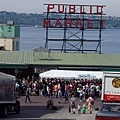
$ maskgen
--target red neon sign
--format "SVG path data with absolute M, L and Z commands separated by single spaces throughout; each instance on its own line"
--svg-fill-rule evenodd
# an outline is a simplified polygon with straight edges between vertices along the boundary
M 62 20 L 58 19 L 54 20 L 48 19 L 44 19 L 43 23 L 43 27 L 54 27 L 61 28 L 59 27 L 63 28 L 61 27 L 74 28 L 78 28 L 82 29 L 83 27 L 83 25 L 85 29 L 93 29 L 97 27 L 93 26 L 93 25 L 95 21 L 93 20 L 89 20 L 85 21 L 86 25 L 84 25 L 83 24 L 83 20 L 77 20 L 79 19 L 74 20 L 74 24 L 73 25 L 73 20 L 69 18 L 66 18 L 64 26 Z M 99 22 L 101 25 L 101 29 L 106 27 L 104 25 L 105 20 L 100 20 Z
M 93 14 L 103 14 L 103 9 L 105 6 L 100 5 L 102 6 L 92 5 L 72 5 L 58 4 L 47 4 L 47 12 L 54 12 L 52 11 L 59 13 L 65 13 L 66 12 L 65 9 L 67 5 L 67 13 L 72 14 L 78 13 L 76 14 L 80 13 L 78 14 L 84 14 L 88 13 Z M 75 10 L 79 9 L 79 12 Z
M 100 24 L 99 25 L 101 29 L 104 28 L 104 24 L 105 20 L 101 19 L 101 18 L 97 20 L 96 19 L 92 19 L 88 18 L 87 14 L 88 15 L 101 15 L 99 16 L 103 15 L 103 8 L 106 6 L 96 5 L 80 5 L 58 4 L 46 4 L 47 6 L 47 12 L 48 14 L 51 13 L 65 14 L 70 15 L 70 14 L 73 15 L 75 14 L 80 15 L 84 15 L 84 19 L 82 18 L 78 18 L 74 17 L 70 18 L 69 17 L 63 18 L 44 18 L 43 23 L 43 27 L 55 27 L 59 28 L 63 27 L 72 28 L 79 28 L 83 29 L 83 27 L 88 29 L 92 29 L 97 28 L 94 23 Z

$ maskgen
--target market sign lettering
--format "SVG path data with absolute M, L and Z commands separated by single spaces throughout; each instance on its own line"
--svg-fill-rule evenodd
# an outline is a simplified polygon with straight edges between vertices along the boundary
M 88 13 L 93 14 L 103 14 L 102 8 L 103 10 L 104 6 L 89 5 L 76 5 L 62 4 L 47 4 L 47 12 L 52 12 L 56 10 L 58 10 L 55 12 L 61 13 L 65 13 L 66 11 L 65 12 L 66 6 L 68 6 L 67 9 L 68 7 L 67 12 L 70 14 L 76 14 L 74 13 L 80 14 L 84 14 Z M 79 12 L 76 11 L 76 9 L 79 9 Z
M 90 29 L 98 28 L 99 30 L 98 26 L 92 26 L 94 25 L 99 24 L 100 28 L 105 28 L 104 23 L 105 23 L 105 19 L 104 21 L 101 17 L 103 14 L 104 16 L 103 9 L 105 6 L 99 5 L 77 5 L 61 4 L 44 4 L 47 5 L 47 18 L 44 18 L 43 23 L 43 27 L 54 28 L 61 28 L 65 27 L 67 28 L 71 28 Z M 52 14 L 60 15 L 59 18 L 54 17 L 54 15 L 52 18 Z M 94 17 L 89 18 L 89 16 L 98 16 L 98 19 L 94 19 Z M 63 13 L 64 15 L 66 17 L 63 17 Z M 75 17 L 77 16 L 79 15 L 79 17 Z M 71 17 L 68 16 L 72 15 L 71 16 Z

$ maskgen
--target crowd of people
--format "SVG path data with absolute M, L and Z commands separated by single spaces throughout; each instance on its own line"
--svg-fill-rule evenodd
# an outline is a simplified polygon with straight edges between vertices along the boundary
M 49 99 L 56 98 L 58 99 L 58 103 L 60 104 L 62 99 L 64 98 L 65 103 L 67 100 L 70 105 L 71 109 L 71 110 L 74 114 L 75 113 L 75 109 L 78 104 L 78 111 L 84 113 L 86 112 L 86 106 L 90 111 L 91 114 L 92 112 L 92 106 L 95 99 L 101 97 L 101 90 L 102 88 L 101 81 L 93 80 L 95 79 L 89 80 L 85 79 L 75 79 L 69 80 L 54 78 L 38 78 L 32 77 L 31 81 L 28 75 L 28 77 L 27 78 L 19 79 L 17 80 L 16 85 L 16 91 L 19 95 L 19 96 L 23 95 L 27 95 L 26 96 L 25 102 L 27 102 L 27 99 L 30 103 L 31 101 L 28 95 L 37 95 L 37 96 L 41 95 L 45 97 L 48 97 Z M 86 101 L 85 104 L 82 105 L 82 102 L 83 100 Z M 46 104 L 47 108 L 49 108 L 50 104 Z M 53 104 L 52 102 L 48 101 L 45 102 L 51 103 Z M 76 99 L 79 100 L 76 104 Z M 29 93 L 27 92 L 29 89 Z

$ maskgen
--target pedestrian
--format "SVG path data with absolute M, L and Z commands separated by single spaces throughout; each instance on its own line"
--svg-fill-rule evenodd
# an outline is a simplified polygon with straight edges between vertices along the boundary
M 79 90 L 79 96 L 80 102 L 82 102 L 83 96 L 83 91 L 80 87 Z
M 61 103 L 62 97 L 62 92 L 60 88 L 58 90 L 58 103 Z
M 79 102 L 78 107 L 78 114 L 80 114 L 81 110 L 81 104 Z
M 70 100 L 71 108 L 71 112 L 72 110 L 73 114 L 75 114 L 76 104 L 76 100 L 74 94 L 73 94 Z
M 46 107 L 48 109 L 52 110 L 53 108 L 53 101 L 51 97 L 47 102 Z
M 54 90 L 54 97 L 57 98 L 58 96 L 57 97 L 58 91 L 58 85 L 56 83 L 53 88 Z
M 66 89 L 64 93 L 65 101 L 65 103 L 68 99 L 68 91 Z
M 28 88 L 27 87 L 26 92 L 25 102 L 27 102 L 28 99 L 31 104 L 30 93 L 30 88 Z
M 86 104 L 83 104 L 81 110 L 81 111 L 84 115 L 86 112 L 86 108 L 87 110 Z
M 92 96 L 88 97 L 88 99 L 86 101 L 87 106 L 89 111 L 90 111 L 90 114 L 92 114 L 93 107 L 94 103 L 94 98 L 93 100 Z

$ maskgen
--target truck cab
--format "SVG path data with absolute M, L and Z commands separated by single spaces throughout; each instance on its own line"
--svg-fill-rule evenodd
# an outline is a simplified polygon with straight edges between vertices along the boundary
M 10 75 L 0 72 L 0 117 L 6 117 L 9 111 L 10 112 L 16 112 L 18 115 L 20 112 L 20 102 L 17 100 L 15 88 L 16 77 L 11 75 Z

